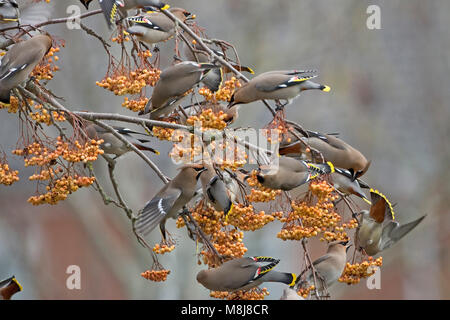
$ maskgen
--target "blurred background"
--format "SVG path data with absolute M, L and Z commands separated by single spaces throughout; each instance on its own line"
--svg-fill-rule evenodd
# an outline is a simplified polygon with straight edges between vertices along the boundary
M 338 132 L 343 139 L 360 150 L 373 162 L 363 180 L 381 191 L 396 205 L 396 217 L 400 223 L 412 221 L 425 213 L 429 215 L 419 226 L 393 247 L 382 253 L 381 290 L 368 290 L 364 280 L 358 285 L 335 284 L 330 290 L 334 299 L 450 299 L 450 214 L 449 210 L 450 188 L 450 145 L 447 140 L 450 133 L 450 47 L 449 26 L 450 2 L 443 0 L 428 2 L 417 0 L 366 1 L 350 0 L 335 1 L 249 0 L 172 0 L 171 7 L 180 6 L 197 15 L 197 23 L 205 28 L 209 37 L 228 41 L 236 45 L 242 64 L 251 66 L 257 73 L 275 69 L 319 69 L 319 81 L 332 87 L 331 93 L 311 91 L 305 93 L 286 108 L 288 117 L 309 129 L 324 132 Z M 1 109 L 0 144 L 7 155 L 11 167 L 20 171 L 21 180 L 10 187 L 0 186 L 0 279 L 15 274 L 25 291 L 15 295 L 15 299 L 209 299 L 209 292 L 195 281 L 196 272 L 205 267 L 197 264 L 195 243 L 189 240 L 185 229 L 176 229 L 173 219 L 166 225 L 179 244 L 174 251 L 161 257 L 159 262 L 172 271 L 166 282 L 156 283 L 143 279 L 139 273 L 151 268 L 152 261 L 147 250 L 140 246 L 133 235 L 129 221 L 118 208 L 104 205 L 99 194 L 90 188 L 78 191 L 56 206 L 33 206 L 25 201 L 36 192 L 36 185 L 26 179 L 34 170 L 23 166 L 23 161 L 10 155 L 19 136 L 17 117 Z M 73 110 L 87 110 L 135 115 L 121 106 L 123 99 L 95 85 L 106 74 L 107 60 L 100 42 L 81 30 L 69 30 L 62 24 L 47 28 L 52 35 L 65 40 L 66 45 L 59 54 L 60 70 L 48 86 L 58 95 L 65 98 L 65 105 Z M 162 182 L 142 160 L 132 153 L 118 160 L 116 174 L 126 201 L 133 210 L 139 210 L 162 186 Z M 247 255 L 265 255 L 280 258 L 279 271 L 299 272 L 304 262 L 300 243 L 283 241 L 275 237 L 282 224 L 275 222 L 258 231 L 246 233 L 244 241 L 248 249 Z M 271 120 L 271 116 L 260 102 L 241 107 L 240 117 L 233 127 L 245 126 L 262 127 Z M 169 177 L 176 175 L 176 167 L 166 156 L 171 144 L 154 142 L 163 155 L 149 155 Z M 67 290 L 66 285 L 68 265 L 78 265 L 81 269 L 81 290 Z M 366 11 L 369 4 L 377 4 L 381 10 L 381 30 L 369 30 L 365 24 L 369 16 Z M 108 40 L 111 35 L 102 16 L 96 15 L 82 21 Z M 105 162 L 101 159 L 94 164 L 100 181 L 111 195 Z M 85 12 L 79 1 L 51 1 L 55 9 L 54 17 L 65 17 L 68 4 L 77 4 Z M 163 68 L 174 56 L 173 41 L 160 45 Z M 283 285 L 266 284 L 270 294 L 267 299 L 280 299 Z M 325 253 L 326 245 L 317 241 L 311 244 L 313 260 Z M 159 243 L 160 234 L 154 231 L 148 238 L 149 243 Z M 98 9 L 98 1 L 92 1 L 91 9 Z

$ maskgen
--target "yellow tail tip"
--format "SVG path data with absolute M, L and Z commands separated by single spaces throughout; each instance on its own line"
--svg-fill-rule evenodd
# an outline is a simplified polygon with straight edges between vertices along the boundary
M 130 33 L 124 30 L 123 33 L 125 36 L 129 36 L 130 34 Z
M 160 155 L 160 152 L 156 150 L 153 152 L 157 155 Z
M 15 277 L 11 280 L 16 283 L 19 288 L 19 291 L 22 291 L 23 289 L 22 285 L 18 282 L 16 278 Z
M 166 4 L 160 9 L 162 10 L 166 10 L 170 8 L 170 5 Z
M 329 166 L 332 174 L 333 173 L 335 172 L 335 168 L 333 164 L 331 163 L 333 162 L 328 161 L 327 163 Z
M 255 74 L 254 70 L 252 68 L 248 67 L 246 68 L 248 68 L 248 72 L 251 74 Z
M 332 89 L 328 86 L 326 84 L 323 89 L 322 90 L 322 91 L 327 92 L 328 92 Z
M 291 287 L 295 285 L 297 279 L 297 275 L 293 273 L 291 274 L 293 279 L 292 278 L 292 282 L 288 285 Z
M 11 22 L 16 22 L 20 20 L 18 19 L 4 18 L 6 19 L 2 19 L 2 21 Z

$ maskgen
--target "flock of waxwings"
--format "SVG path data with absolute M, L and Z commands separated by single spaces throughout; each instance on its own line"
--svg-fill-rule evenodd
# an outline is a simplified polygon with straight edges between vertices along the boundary
M 335 135 L 329 135 L 306 130 L 302 137 L 291 135 L 280 143 L 277 169 L 267 171 L 261 166 L 258 171 L 257 180 L 265 187 L 288 191 L 304 184 L 321 175 L 329 175 L 331 184 L 345 196 L 354 195 L 361 198 L 370 204 L 370 208 L 359 213 L 359 225 L 357 232 L 359 249 L 372 256 L 392 246 L 420 223 L 425 216 L 403 225 L 399 224 L 394 218 L 393 206 L 382 193 L 369 187 L 360 177 L 368 170 L 370 163 L 362 153 Z M 223 211 L 226 217 L 236 201 L 238 190 L 237 183 L 226 170 L 218 174 L 218 169 L 209 162 L 183 165 L 176 176 L 171 180 L 145 205 L 137 219 L 136 228 L 139 233 L 145 236 L 159 225 L 163 238 L 166 238 L 165 223 L 168 218 L 176 219 L 184 207 L 197 193 L 197 181 L 201 181 L 203 196 L 216 210 Z M 157 120 L 173 113 L 187 92 L 201 82 L 215 93 L 222 83 L 223 70 L 198 43 L 193 42 L 196 54 L 186 46 L 183 54 L 188 58 L 163 70 L 146 107 L 140 114 L 149 114 L 150 119 Z M 298 284 L 310 286 L 315 276 L 309 268 L 304 280 L 300 281 L 296 274 L 274 271 L 274 267 L 279 263 L 278 259 L 261 256 L 254 256 L 229 260 L 216 268 L 199 271 L 196 280 L 209 290 L 230 292 L 254 288 L 264 282 L 277 282 L 287 284 L 283 299 L 303 299 L 292 289 Z M 167 10 L 183 23 L 196 17 L 183 8 L 173 8 L 157 0 L 98 0 L 108 25 L 112 29 L 118 18 L 127 20 L 126 33 L 151 46 L 175 37 L 177 24 L 163 11 Z M 224 109 L 230 116 L 226 119 L 230 124 L 237 118 L 240 105 L 262 100 L 284 101 L 288 104 L 305 90 L 317 89 L 326 92 L 330 91 L 330 87 L 312 81 L 317 75 L 311 70 L 281 70 L 267 72 L 257 75 L 234 92 L 228 105 Z M 41 61 L 53 45 L 49 34 L 37 33 L 15 40 L 0 61 L 0 102 L 6 105 L 10 103 L 11 91 L 28 80 L 32 71 Z M 345 268 L 349 243 L 344 241 L 329 242 L 327 253 L 313 262 L 316 275 L 320 279 L 317 290 L 321 291 L 336 283 Z M 85 130 L 89 137 L 103 139 L 102 150 L 117 157 L 130 151 L 129 147 L 110 132 L 95 124 L 89 124 Z M 0 37 L 2 26 L 21 22 L 22 12 L 15 0 L 0 0 Z M 0 282 L 0 297 L 7 299 L 22 289 L 15 276 Z M 158 152 L 148 146 L 149 140 L 136 138 L 137 132 L 124 128 L 113 128 L 142 150 Z M 309 150 L 315 150 L 321 154 L 321 162 L 311 158 Z M 128 16 L 130 9 L 140 10 L 138 15 Z M 234 65 L 241 71 L 253 72 L 250 68 Z M 93 0 L 80 0 L 87 9 Z M 363 189 L 370 189 L 370 197 L 366 196 Z M 221 55 L 220 51 L 214 50 L 216 54 Z

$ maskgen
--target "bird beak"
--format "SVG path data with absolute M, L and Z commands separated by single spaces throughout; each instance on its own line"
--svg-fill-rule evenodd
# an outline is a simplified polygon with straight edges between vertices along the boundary
M 329 86 L 325 85 L 321 85 L 320 87 L 320 91 L 321 90 L 325 92 L 329 92 L 331 89 Z

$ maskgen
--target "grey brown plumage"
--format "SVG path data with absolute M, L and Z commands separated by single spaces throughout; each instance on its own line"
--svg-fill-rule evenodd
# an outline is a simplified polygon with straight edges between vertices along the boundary
M 368 203 L 371 204 L 369 200 L 363 190 L 363 188 L 371 188 L 366 184 L 358 179 L 354 179 L 350 171 L 343 169 L 339 168 L 335 168 L 335 172 L 332 173 L 330 182 L 335 188 L 346 195 L 350 195 L 352 194 L 357 196 L 361 198 Z
M 184 42 L 183 53 L 185 58 L 190 61 L 194 61 L 202 63 L 210 62 L 214 59 L 204 50 L 204 48 L 197 43 L 193 44 L 193 38 L 186 34 L 185 33 L 186 38 L 190 43 L 190 47 Z M 209 89 L 213 92 L 219 91 L 220 86 L 223 82 L 224 74 L 232 71 L 224 65 L 222 68 L 210 70 L 202 80 L 202 83 Z M 230 62 L 231 65 L 236 69 L 241 72 L 247 72 L 253 74 L 255 73 L 250 67 L 239 65 L 235 63 Z M 215 54 L 221 57 L 225 57 L 223 52 L 215 49 L 210 46 L 208 46 Z
M 327 92 L 331 89 L 327 86 L 310 81 L 316 76 L 310 70 L 306 71 L 302 70 L 282 70 L 280 71 L 272 71 L 263 73 L 255 77 L 245 84 L 236 90 L 230 100 L 229 107 L 238 104 L 245 104 L 264 99 L 282 100 L 286 100 L 290 103 L 295 98 L 304 90 L 317 89 Z
M 212 64 L 200 63 L 189 61 L 185 61 L 169 67 L 163 70 L 157 83 L 153 91 L 152 96 L 145 109 L 140 115 L 145 114 L 150 112 L 150 119 L 157 119 L 170 114 L 176 107 L 178 102 L 184 97 L 186 92 L 190 90 L 194 86 L 201 81 L 206 72 L 214 68 L 218 68 L 218 66 Z
M 159 224 L 163 238 L 165 239 L 165 223 L 168 218 L 176 219 L 181 210 L 193 197 L 195 193 L 197 181 L 201 173 L 205 168 L 201 165 L 196 165 L 186 165 L 180 168 L 180 172 L 157 193 L 145 206 L 140 212 L 135 225 L 137 231 L 144 236 L 151 232 Z
M 10 278 L 0 281 L 0 298 L 3 300 L 10 300 L 12 296 L 18 292 L 22 291 L 23 289 L 22 287 L 15 277 L 15 276 L 10 277 Z
M 308 131 L 309 137 L 303 137 L 301 141 L 297 141 L 286 145 L 280 146 L 279 151 L 280 155 L 299 157 L 303 158 L 310 157 L 314 150 L 320 151 L 325 161 L 330 161 L 338 168 L 346 169 L 350 171 L 354 179 L 360 177 L 368 170 L 370 163 L 364 155 L 358 150 L 341 139 L 334 136 L 311 131 Z M 307 147 L 311 147 L 313 150 L 307 154 L 306 151 Z M 319 160 L 322 158 L 317 154 L 315 160 Z
M 278 282 L 293 286 L 297 278 L 295 274 L 275 271 L 272 269 L 279 263 L 278 259 L 267 257 L 245 257 L 227 261 L 217 268 L 200 271 L 197 275 L 197 281 L 206 288 L 213 291 L 224 291 L 231 292 L 241 290 L 249 290 L 265 282 Z
M 175 35 L 175 22 L 161 12 L 151 12 L 153 13 L 137 16 L 130 17 L 126 19 L 134 24 L 126 30 L 128 33 L 137 37 L 138 40 L 146 43 L 152 45 L 159 42 L 165 41 L 171 38 Z M 172 8 L 168 10 L 175 16 L 183 22 L 187 20 L 191 14 L 191 13 L 181 8 Z
M 314 267 L 316 271 L 316 282 L 318 291 L 322 291 L 326 288 L 324 287 L 328 288 L 336 282 L 342 274 L 345 268 L 347 255 L 347 251 L 349 246 L 347 241 L 334 241 L 329 244 L 326 254 L 320 257 L 313 262 Z M 306 276 L 306 281 L 308 285 L 314 285 L 314 276 L 312 270 L 309 270 Z
M 406 224 L 401 225 L 395 220 L 393 207 L 387 198 L 383 194 L 376 190 L 371 189 L 371 200 L 372 204 L 370 210 L 365 210 L 361 212 L 361 222 L 357 232 L 358 232 L 358 242 L 361 248 L 365 250 L 368 255 L 372 256 L 390 247 L 401 239 L 412 230 L 424 219 L 426 215 Z
M 11 22 L 17 22 L 19 18 L 19 7 L 16 1 L 14 0 L 0 0 L 0 24 Z
M 238 191 L 238 187 L 236 182 L 232 179 L 226 171 L 221 172 L 223 180 L 218 176 L 215 170 L 211 164 L 204 162 L 205 171 L 200 175 L 200 180 L 202 185 L 203 193 L 205 197 L 212 206 L 218 211 L 223 211 L 225 216 L 227 216 L 232 208 L 233 203 L 236 199 L 236 195 Z
M 90 124 L 84 128 L 89 138 L 94 139 L 103 139 L 104 141 L 100 146 L 103 151 L 108 154 L 112 154 L 116 156 L 116 158 L 132 150 L 132 149 L 119 139 L 107 130 L 95 124 Z M 113 127 L 117 132 L 125 137 L 135 146 L 139 149 L 145 151 L 149 151 L 159 155 L 159 151 L 145 144 L 150 142 L 150 140 L 134 137 L 137 135 L 146 135 L 146 134 L 130 130 L 126 128 L 120 127 Z
M 50 37 L 46 35 L 37 35 L 29 39 L 15 44 L 14 44 L 0 61 L 0 102 L 9 104 L 10 100 L 10 91 L 18 86 L 25 81 L 36 66 L 44 57 L 50 49 L 52 44 L 52 41 Z
M 287 191 L 291 190 L 305 183 L 306 183 L 320 175 L 329 174 L 335 171 L 332 163 L 318 164 L 307 163 L 306 161 L 296 159 L 282 156 L 278 158 L 278 164 L 272 163 L 267 166 L 261 166 L 259 172 L 256 177 L 258 181 L 265 187 L 273 189 L 279 189 Z
M 110 29 L 115 22 L 118 12 L 123 16 L 121 17 L 126 17 L 128 10 L 147 7 L 147 6 L 151 6 L 157 8 L 161 10 L 167 10 L 170 6 L 158 0 L 99 0 L 100 6 L 103 12 L 108 25 Z M 88 10 L 90 3 L 94 0 L 79 0 Z

